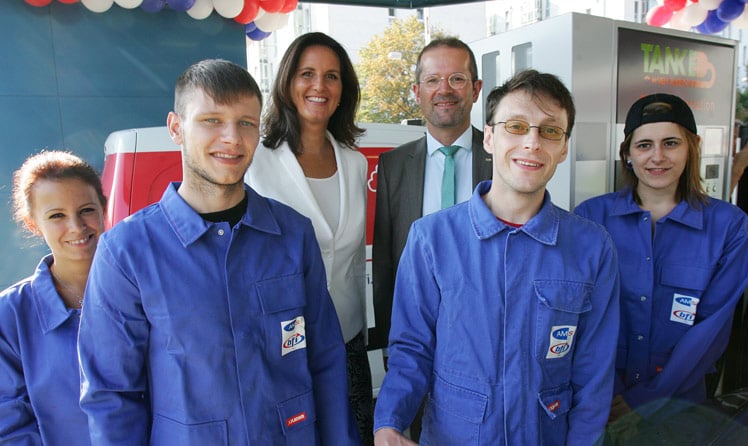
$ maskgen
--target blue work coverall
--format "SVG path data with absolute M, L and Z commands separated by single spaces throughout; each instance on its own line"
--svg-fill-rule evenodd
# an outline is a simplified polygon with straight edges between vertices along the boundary
M 211 223 L 200 217 L 177 193 L 178 184 L 172 183 L 159 202 L 120 222 L 101 237 L 90 274 L 80 328 L 79 349 L 82 373 L 81 408 L 87 413 L 93 444 L 120 445 L 359 445 L 356 425 L 348 402 L 345 348 L 334 307 L 327 291 L 323 263 L 310 221 L 283 204 L 261 197 L 246 185 L 248 204 L 242 220 L 232 228 L 227 222 Z
M 54 257 L 50 254 L 43 258 L 32 276 L 4 290 L 0 296 L 0 444 L 6 446 L 20 445 L 77 446 L 89 445 L 87 418 L 79 408 L 80 382 L 76 346 L 76 340 L 81 310 L 67 308 L 55 287 L 49 268 Z
M 590 445 L 599 441 L 608 417 L 613 381 L 614 348 L 618 329 L 618 266 L 613 242 L 600 226 L 553 206 L 547 192 L 540 212 L 519 229 L 498 221 L 480 197 L 489 190 L 491 181 L 480 183 L 469 201 L 425 217 L 413 223 L 397 274 L 389 349 L 389 366 L 375 408 L 375 430 L 387 426 L 402 432 L 409 424 L 426 394 L 421 445 Z
M 643 416 L 649 416 L 662 408 L 665 403 L 676 400 L 699 404 L 706 399 L 705 375 L 714 370 L 714 364 L 728 344 L 733 312 L 748 283 L 748 219 L 740 209 L 726 202 L 710 198 L 707 204 L 696 210 L 683 200 L 667 215 L 652 225 L 650 213 L 641 209 L 634 199 L 630 188 L 584 201 L 575 209 L 576 213 L 604 225 L 613 239 L 618 250 L 621 282 L 621 323 L 617 349 L 615 394 L 621 394 L 626 402 Z

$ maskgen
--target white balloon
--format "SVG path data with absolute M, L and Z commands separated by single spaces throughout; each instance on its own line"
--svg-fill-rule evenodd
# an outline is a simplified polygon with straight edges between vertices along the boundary
M 185 12 L 194 19 L 201 20 L 206 18 L 210 16 L 213 11 L 213 0 L 196 0 L 192 7 Z
M 708 10 L 699 7 L 699 3 L 689 5 L 682 10 L 683 11 L 681 21 L 685 24 L 691 27 L 697 26 L 704 22 L 708 14 Z
M 284 13 L 270 13 L 266 12 L 263 16 L 254 20 L 257 27 L 261 30 L 267 32 L 272 32 L 286 25 L 288 21 L 288 14 Z
M 213 0 L 213 6 L 217 13 L 226 18 L 234 18 L 242 11 L 244 4 L 244 0 Z
M 115 3 L 119 6 L 125 9 L 133 9 L 138 7 L 142 4 L 143 0 L 114 0 Z
M 675 12 L 666 26 L 671 27 L 669 28 L 687 31 L 693 27 L 684 21 L 684 9 L 680 10 Z
M 748 28 L 748 6 L 746 6 L 746 8 L 742 14 L 731 22 L 732 23 L 730 24 L 738 29 Z
M 698 3 L 694 3 L 694 5 L 698 5 L 701 9 L 708 10 L 713 10 L 718 8 L 719 6 L 723 1 L 724 0 L 699 0 L 699 2 Z
M 104 12 L 108 10 L 113 6 L 114 0 L 81 0 L 81 3 L 88 9 L 93 12 L 100 13 Z

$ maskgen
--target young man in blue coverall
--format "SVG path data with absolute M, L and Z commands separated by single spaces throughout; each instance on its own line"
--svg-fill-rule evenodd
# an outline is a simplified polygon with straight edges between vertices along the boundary
M 484 148 L 493 155 L 493 180 L 480 183 L 469 201 L 425 217 L 413 223 L 397 274 L 389 349 L 389 369 L 382 386 L 375 411 L 375 441 L 377 445 L 412 445 L 401 433 L 416 412 L 423 396 L 427 395 L 420 445 L 525 445 L 548 444 L 590 445 L 600 441 L 608 416 L 618 324 L 618 261 L 612 241 L 602 227 L 554 206 L 545 188 L 559 163 L 565 161 L 576 112 L 570 93 L 557 77 L 531 70 L 522 72 L 491 92 L 487 99 Z
M 172 140 L 182 148 L 182 183 L 171 183 L 160 201 L 116 225 L 101 238 L 91 269 L 81 323 L 78 348 L 82 372 L 81 407 L 87 415 L 93 445 L 269 445 L 290 444 L 359 445 L 357 429 L 348 403 L 345 349 L 337 318 L 327 289 L 323 263 L 310 221 L 286 206 L 258 195 L 242 182 L 259 140 L 261 92 L 245 68 L 224 60 L 204 60 L 188 68 L 177 80 L 174 111 L 168 114 L 167 124 Z

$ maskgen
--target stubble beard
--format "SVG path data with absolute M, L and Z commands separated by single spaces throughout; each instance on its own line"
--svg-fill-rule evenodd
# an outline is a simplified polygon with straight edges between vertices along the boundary
M 185 160 L 185 175 L 189 175 L 191 179 L 190 184 L 191 188 L 206 196 L 220 196 L 231 197 L 238 189 L 243 190 L 244 179 L 242 175 L 236 182 L 230 183 L 220 182 L 204 168 L 195 164 L 190 156 L 184 156 Z
M 466 111 L 463 109 L 456 110 L 452 113 L 440 113 L 437 107 L 432 107 L 432 111 L 427 120 L 435 127 L 440 128 L 455 128 L 464 126 L 467 121 L 469 126 L 469 111 L 466 117 Z

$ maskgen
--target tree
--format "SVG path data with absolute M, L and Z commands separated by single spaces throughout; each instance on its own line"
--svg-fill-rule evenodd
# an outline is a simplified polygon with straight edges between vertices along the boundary
M 396 19 L 379 35 L 375 35 L 372 39 L 360 52 L 360 62 L 355 66 L 361 86 L 361 105 L 357 119 L 362 122 L 398 123 L 405 119 L 420 118 L 421 114 L 412 91 L 412 86 L 415 79 L 415 70 L 417 57 L 424 44 L 424 24 L 414 15 L 404 20 Z M 435 37 L 441 33 L 431 33 Z
M 744 89 L 742 90 L 738 89 L 736 93 L 736 106 L 735 117 L 739 120 L 745 122 L 748 118 L 748 90 Z

